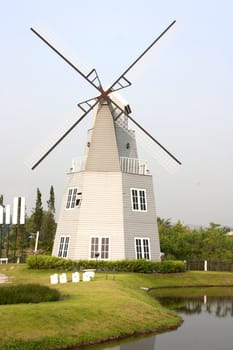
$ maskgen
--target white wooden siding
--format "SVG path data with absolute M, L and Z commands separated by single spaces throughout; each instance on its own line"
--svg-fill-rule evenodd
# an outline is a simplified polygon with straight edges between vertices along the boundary
M 120 171 L 119 158 L 118 150 L 116 141 L 115 128 L 114 122 L 109 108 L 107 104 L 102 104 L 99 108 L 98 112 L 95 118 L 94 126 L 90 134 L 90 144 L 87 150 L 87 154 L 86 171 Z
M 135 257 L 134 238 L 137 237 L 146 238 L 150 238 L 151 258 L 153 260 L 160 260 L 160 247 L 157 223 L 157 219 L 155 205 L 155 201 L 153 187 L 152 177 L 148 176 L 128 174 L 122 174 L 123 178 L 123 185 L 124 207 L 124 219 L 125 241 L 126 258 L 130 259 L 134 259 Z M 131 191 L 129 190 L 133 187 L 136 188 L 145 189 L 147 194 L 147 211 L 133 211 L 131 205 Z
M 138 157 L 136 143 L 135 136 L 130 134 L 128 131 L 121 127 L 117 125 L 116 126 L 116 136 L 118 148 L 119 156 L 120 157 L 136 158 Z M 129 144 L 129 148 L 127 148 L 127 144 Z
M 67 182 L 67 186 L 64 195 L 58 223 L 57 231 L 53 251 L 53 255 L 57 255 L 59 239 L 60 235 L 68 234 L 71 236 L 71 240 L 69 252 L 69 258 L 74 259 L 88 259 L 89 255 L 89 244 L 90 236 L 107 236 L 111 237 L 111 259 L 115 260 L 120 259 L 124 259 L 125 254 L 124 249 L 124 234 L 123 211 L 122 182 L 121 173 L 91 172 L 84 172 L 82 173 L 76 173 L 76 182 L 74 173 L 67 175 L 71 179 Z M 82 201 L 81 206 L 69 211 L 65 210 L 66 196 L 68 187 L 74 186 L 74 181 L 77 187 L 82 189 Z

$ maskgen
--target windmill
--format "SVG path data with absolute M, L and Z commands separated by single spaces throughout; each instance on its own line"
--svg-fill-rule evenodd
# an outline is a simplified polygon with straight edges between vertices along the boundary
M 148 173 L 147 162 L 139 160 L 135 132 L 129 128 L 128 121 L 132 122 L 149 138 L 177 163 L 181 164 L 179 160 L 171 153 L 142 126 L 132 117 L 130 105 L 119 95 L 118 91 L 132 85 L 126 75 L 135 65 L 175 23 L 174 20 L 113 83 L 108 89 L 103 88 L 97 72 L 94 68 L 86 75 L 60 52 L 36 30 L 31 27 L 32 31 L 90 84 L 98 91 L 99 95 L 78 104 L 83 112 L 81 116 L 33 165 L 32 169 L 36 168 L 71 131 L 93 110 L 94 114 L 93 125 L 88 134 L 83 157 L 79 163 L 73 161 L 72 166 L 68 174 L 61 206 L 52 255 L 60 257 L 74 259 L 101 259 L 108 260 L 131 259 L 144 259 L 160 260 L 160 246 L 157 225 L 152 176 Z

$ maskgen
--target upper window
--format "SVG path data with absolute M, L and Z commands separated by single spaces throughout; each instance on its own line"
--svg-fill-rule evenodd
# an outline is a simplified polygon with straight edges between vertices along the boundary
M 80 206 L 81 205 L 82 193 L 77 191 L 79 190 L 76 188 L 69 188 L 68 190 L 68 194 L 66 204 L 66 209 L 72 209 L 76 206 Z
M 136 259 L 145 259 L 150 260 L 150 248 L 149 239 L 147 238 L 135 238 L 135 245 Z
M 109 247 L 110 241 L 109 237 L 91 237 L 90 254 L 90 259 L 95 259 L 108 260 L 109 258 Z
M 77 192 L 77 188 L 69 188 L 68 193 L 66 205 L 66 209 L 70 209 L 75 207 L 76 198 Z
M 60 241 L 58 253 L 58 257 L 61 257 L 66 258 L 68 254 L 68 252 L 70 237 L 68 236 L 61 236 L 60 239 Z
M 147 211 L 147 205 L 146 194 L 146 190 L 142 189 L 137 189 L 133 188 L 132 190 L 131 188 L 131 196 L 132 210 L 137 211 Z

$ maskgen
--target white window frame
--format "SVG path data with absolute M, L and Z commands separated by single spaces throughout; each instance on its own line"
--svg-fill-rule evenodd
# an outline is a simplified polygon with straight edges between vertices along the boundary
M 111 241 L 109 236 L 105 235 L 102 236 L 98 235 L 92 235 L 91 237 L 90 235 L 89 250 L 89 260 L 110 260 L 110 253 Z M 97 239 L 98 241 L 98 247 L 96 251 L 95 249 L 95 253 L 99 253 L 99 256 L 97 257 L 92 257 L 92 241 L 93 239 Z M 105 252 L 101 250 L 103 249 L 102 248 L 103 242 L 104 239 L 108 239 L 108 257 L 102 257 L 102 254 Z
M 133 211 L 142 212 L 147 212 L 147 198 L 146 189 L 136 188 L 132 188 L 130 189 L 131 195 L 131 207 Z M 142 201 L 141 193 L 142 191 L 144 194 L 143 198 L 145 199 L 143 200 Z M 137 208 L 135 207 L 136 205 L 137 207 Z M 135 200 L 136 198 L 136 202 Z
M 151 260 L 151 254 L 150 243 L 150 239 L 147 237 L 136 237 L 134 238 L 135 254 L 135 258 L 138 259 L 142 259 Z M 141 257 L 138 257 L 137 242 L 138 241 L 140 241 L 141 251 Z M 148 252 L 145 249 L 144 244 L 144 240 L 148 242 Z M 148 253 L 148 257 L 147 256 Z
M 69 189 L 68 187 L 68 192 L 66 202 L 66 210 L 70 210 L 75 208 L 76 206 L 76 201 L 78 192 L 78 188 L 76 187 L 70 187 Z
M 69 257 L 68 256 L 70 241 L 70 235 L 62 235 L 61 237 L 60 235 L 58 250 L 58 257 L 65 258 Z M 63 238 L 63 243 L 62 241 Z

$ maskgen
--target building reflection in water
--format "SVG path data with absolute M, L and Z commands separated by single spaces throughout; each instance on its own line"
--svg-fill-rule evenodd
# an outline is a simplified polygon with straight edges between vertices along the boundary
M 155 350 L 155 340 L 156 336 L 152 336 L 150 337 L 136 340 L 133 342 L 128 343 L 119 345 L 119 346 L 108 348 L 102 349 L 105 350 Z

